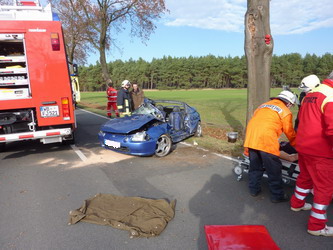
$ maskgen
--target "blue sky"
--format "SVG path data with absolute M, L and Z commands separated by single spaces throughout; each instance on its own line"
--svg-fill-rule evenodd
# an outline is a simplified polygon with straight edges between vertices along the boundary
M 112 49 L 107 56 L 108 61 L 113 61 L 119 59 L 125 61 L 131 58 L 135 60 L 141 57 L 147 61 L 165 56 L 179 57 L 200 56 L 211 54 L 217 56 L 244 56 L 244 18 L 247 8 L 247 0 L 165 0 L 166 6 L 171 12 L 158 21 L 156 30 L 144 45 L 139 38 L 132 38 L 125 32 L 117 35 L 117 44 L 122 50 Z M 274 47 L 273 54 L 279 55 L 291 53 L 299 53 L 303 56 L 308 53 L 320 56 L 326 53 L 333 53 L 333 0 L 271 0 L 270 5 L 270 21 L 271 31 L 274 41 Z M 89 63 L 95 64 L 99 57 L 97 53 L 89 56 Z

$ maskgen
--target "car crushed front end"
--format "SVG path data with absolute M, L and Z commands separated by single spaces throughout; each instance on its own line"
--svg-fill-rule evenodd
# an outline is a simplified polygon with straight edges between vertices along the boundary
M 101 146 L 105 148 L 116 152 L 140 156 L 149 156 L 155 154 L 156 146 L 156 142 L 160 135 L 166 132 L 167 128 L 167 124 L 160 124 L 159 126 L 149 127 L 145 130 L 136 130 L 129 133 L 116 133 L 108 132 L 102 129 L 99 133 L 98 136 Z
M 163 157 L 169 154 L 172 150 L 173 144 L 177 143 L 191 136 L 201 136 L 202 131 L 200 123 L 200 116 L 196 109 L 183 102 L 178 101 L 156 100 L 145 99 L 144 103 L 129 116 L 110 120 L 103 124 L 98 135 L 101 146 L 116 152 L 140 156 L 156 155 L 158 157 Z
M 141 140 L 137 140 L 133 139 L 137 134 L 132 135 L 122 134 L 113 134 L 101 131 L 98 135 L 100 142 L 102 147 L 121 153 L 133 155 L 144 156 L 153 155 L 155 151 L 156 142 L 151 140 L 147 135 L 138 137 L 142 137 Z
M 133 113 L 133 115 L 111 120 L 102 125 L 101 129 L 98 136 L 101 146 L 116 152 L 140 156 L 147 156 L 155 154 L 156 148 L 156 142 L 160 135 L 166 133 L 168 129 L 168 125 L 160 117 L 158 112 L 148 104 L 140 107 L 138 111 Z

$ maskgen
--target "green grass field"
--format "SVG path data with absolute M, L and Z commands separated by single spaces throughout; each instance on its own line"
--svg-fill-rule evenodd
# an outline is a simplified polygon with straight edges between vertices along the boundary
M 247 89 L 224 89 L 210 90 L 177 90 L 145 91 L 145 96 L 152 99 L 178 100 L 183 101 L 196 108 L 201 116 L 204 132 L 203 138 L 191 138 L 187 141 L 191 143 L 197 142 L 200 146 L 222 153 L 237 156 L 242 152 L 243 133 L 246 121 L 247 97 Z M 106 115 L 106 105 L 107 101 L 105 92 L 82 92 L 79 107 L 104 115 Z M 235 143 L 227 143 L 226 132 L 236 131 L 239 132 L 239 140 Z M 282 89 L 271 89 L 271 96 L 276 96 Z M 297 113 L 297 108 L 293 108 L 293 113 Z

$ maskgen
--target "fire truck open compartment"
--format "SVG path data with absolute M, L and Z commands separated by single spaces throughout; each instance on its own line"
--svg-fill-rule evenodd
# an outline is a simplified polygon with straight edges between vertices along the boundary
M 17 99 L 27 98 L 31 97 L 30 83 L 29 82 L 27 61 L 26 57 L 24 39 L 24 34 L 0 34 L 0 100 L 4 100 Z

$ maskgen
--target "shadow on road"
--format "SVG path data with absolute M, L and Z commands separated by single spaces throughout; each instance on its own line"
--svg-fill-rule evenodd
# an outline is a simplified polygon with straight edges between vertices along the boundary
M 323 245 L 322 249 L 330 249 L 331 240 L 327 239 L 328 237 L 315 238 L 306 232 L 306 226 L 310 211 L 304 211 L 297 213 L 290 211 L 289 202 L 274 204 L 270 202 L 267 179 L 263 179 L 262 184 L 263 193 L 255 198 L 249 195 L 247 186 L 248 180 L 246 175 L 241 182 L 237 182 L 234 175 L 223 176 L 216 173 L 211 176 L 200 190 L 193 196 L 189 202 L 190 212 L 199 218 L 200 233 L 198 237 L 198 249 L 204 249 L 207 247 L 206 238 L 204 230 L 204 225 L 265 225 L 273 239 L 281 249 L 293 249 L 297 246 L 301 249 L 309 249 L 309 246 L 316 246 Z M 285 187 L 285 192 L 290 195 L 294 192 L 294 186 L 289 185 Z M 307 201 L 312 203 L 312 197 L 308 197 Z M 332 205 L 329 210 L 333 210 Z
M 244 129 L 244 128 L 241 122 L 234 116 L 231 114 L 234 112 L 238 109 L 239 109 L 239 105 L 234 105 L 236 104 L 232 103 L 228 102 L 230 103 L 225 103 L 224 106 L 221 106 L 219 107 L 221 111 L 229 125 L 233 130 L 233 131 L 237 131 L 241 134 L 243 133 Z

